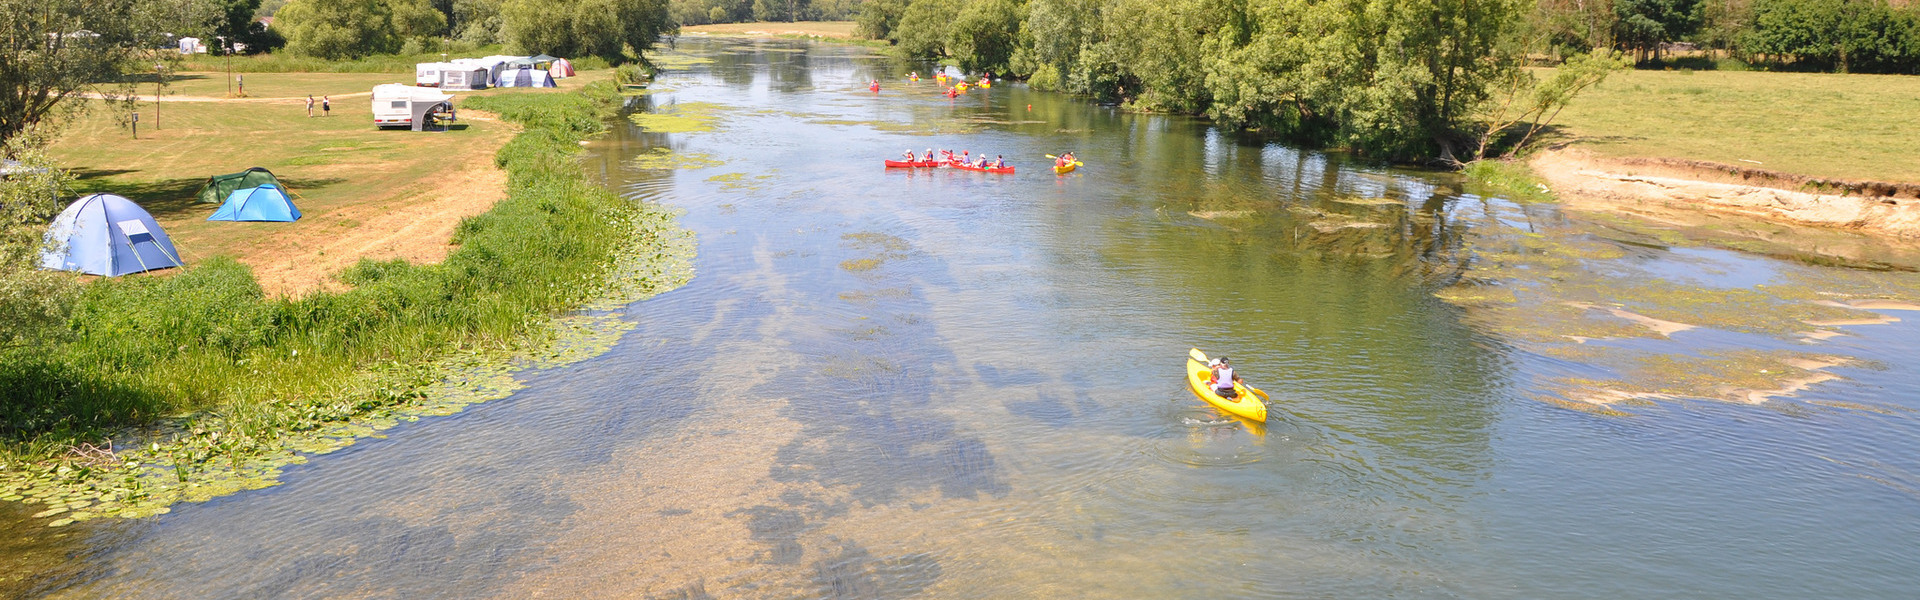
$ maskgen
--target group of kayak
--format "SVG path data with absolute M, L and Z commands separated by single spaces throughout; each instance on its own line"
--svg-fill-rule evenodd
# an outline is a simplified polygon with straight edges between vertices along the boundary
M 985 88 L 992 88 L 992 79 L 990 73 L 976 81 L 970 83 L 963 79 L 950 77 L 943 73 L 935 75 L 935 81 L 945 84 L 949 81 L 958 82 L 948 88 L 942 93 L 947 97 L 952 98 L 964 93 L 972 87 Z M 875 94 L 879 93 L 881 89 L 880 82 L 876 79 L 869 82 L 868 89 Z M 909 81 L 916 82 L 921 79 L 915 71 L 907 77 Z
M 1003 157 L 997 156 L 992 159 L 986 158 L 984 154 L 978 159 L 971 157 L 970 151 L 963 151 L 957 155 L 950 150 L 941 150 L 937 159 L 934 149 L 928 148 L 923 156 L 916 156 L 911 149 L 902 154 L 905 160 L 885 160 L 885 165 L 890 168 L 922 168 L 945 167 L 993 173 L 1015 173 L 1015 167 L 1007 165 Z
M 933 79 L 943 85 L 953 82 L 942 94 L 948 97 L 952 98 L 964 93 L 971 88 L 992 88 L 992 73 L 986 73 L 979 79 L 973 82 L 968 82 L 963 78 L 951 77 L 944 73 L 935 73 Z M 916 71 L 909 74 L 906 78 L 911 82 L 918 82 L 921 78 Z M 869 88 L 877 93 L 879 88 L 878 80 L 871 82 Z

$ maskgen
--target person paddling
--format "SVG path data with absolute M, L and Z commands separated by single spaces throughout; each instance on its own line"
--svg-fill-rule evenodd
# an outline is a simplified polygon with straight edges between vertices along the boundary
M 911 149 L 907 149 L 903 154 L 905 162 L 916 162 L 917 159 L 915 153 Z
M 1005 163 L 1004 159 L 1002 155 L 997 155 L 994 164 L 994 168 L 1005 168 Z
M 931 163 L 935 162 L 935 155 L 933 149 L 930 148 L 926 150 L 924 162 Z
M 1234 385 L 1242 381 L 1235 373 L 1227 357 L 1222 356 L 1209 362 L 1212 373 L 1209 383 L 1215 393 L 1223 398 L 1232 399 L 1238 396 Z

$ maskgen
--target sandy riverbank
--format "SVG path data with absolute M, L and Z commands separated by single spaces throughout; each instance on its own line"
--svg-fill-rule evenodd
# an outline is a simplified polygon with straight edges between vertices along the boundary
M 1909 184 L 1804 178 L 1706 162 L 1602 157 L 1579 147 L 1542 151 L 1528 162 L 1566 207 L 1576 210 L 1617 212 L 1679 225 L 1695 225 L 1703 215 L 1723 215 L 1774 223 L 1860 234 L 1899 250 L 1920 250 L 1920 186 Z M 1836 247 L 1835 254 L 1844 257 L 1861 251 Z

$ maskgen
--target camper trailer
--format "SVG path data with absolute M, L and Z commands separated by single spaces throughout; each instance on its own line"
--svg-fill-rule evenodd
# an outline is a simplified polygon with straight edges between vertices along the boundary
M 414 131 L 421 131 L 428 125 L 440 120 L 452 121 L 456 117 L 451 102 L 454 97 L 435 89 L 397 84 L 385 84 L 374 87 L 372 94 L 372 110 L 376 126 L 381 128 L 394 127 L 408 127 Z
M 446 63 L 418 63 L 416 67 L 416 85 L 424 87 L 441 87 L 443 82 L 443 72 L 454 66 Z
M 490 71 L 486 68 L 461 64 L 450 64 L 442 73 L 440 88 L 444 90 L 480 90 L 488 88 L 491 83 Z

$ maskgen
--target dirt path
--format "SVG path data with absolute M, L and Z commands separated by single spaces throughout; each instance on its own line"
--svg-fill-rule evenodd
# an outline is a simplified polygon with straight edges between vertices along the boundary
M 1813 186 L 1796 189 L 1766 186 L 1776 182 L 1763 180 L 1761 185 L 1740 182 L 1749 178 L 1734 167 L 1711 169 L 1696 165 L 1643 164 L 1600 158 L 1578 148 L 1542 151 L 1529 162 L 1569 208 L 1622 212 L 1663 221 L 1699 212 L 1730 214 L 1771 222 L 1865 233 L 1899 245 L 1920 245 L 1920 201 L 1906 196 L 1907 186 L 1896 184 L 1874 184 L 1850 186 L 1866 192 L 1826 193 Z
M 444 259 L 455 247 L 450 242 L 455 227 L 464 219 L 484 212 L 506 197 L 507 175 L 493 164 L 494 151 L 469 152 L 465 159 L 389 194 L 314 217 L 319 223 L 275 236 L 269 244 L 247 253 L 241 260 L 253 268 L 260 283 L 268 294 L 294 296 L 317 290 L 339 291 L 346 288 L 335 275 L 364 258 L 376 260 L 402 259 L 415 264 L 434 263 Z M 498 123 L 494 115 L 464 110 L 463 119 Z M 518 129 L 502 125 L 493 149 L 512 137 Z

